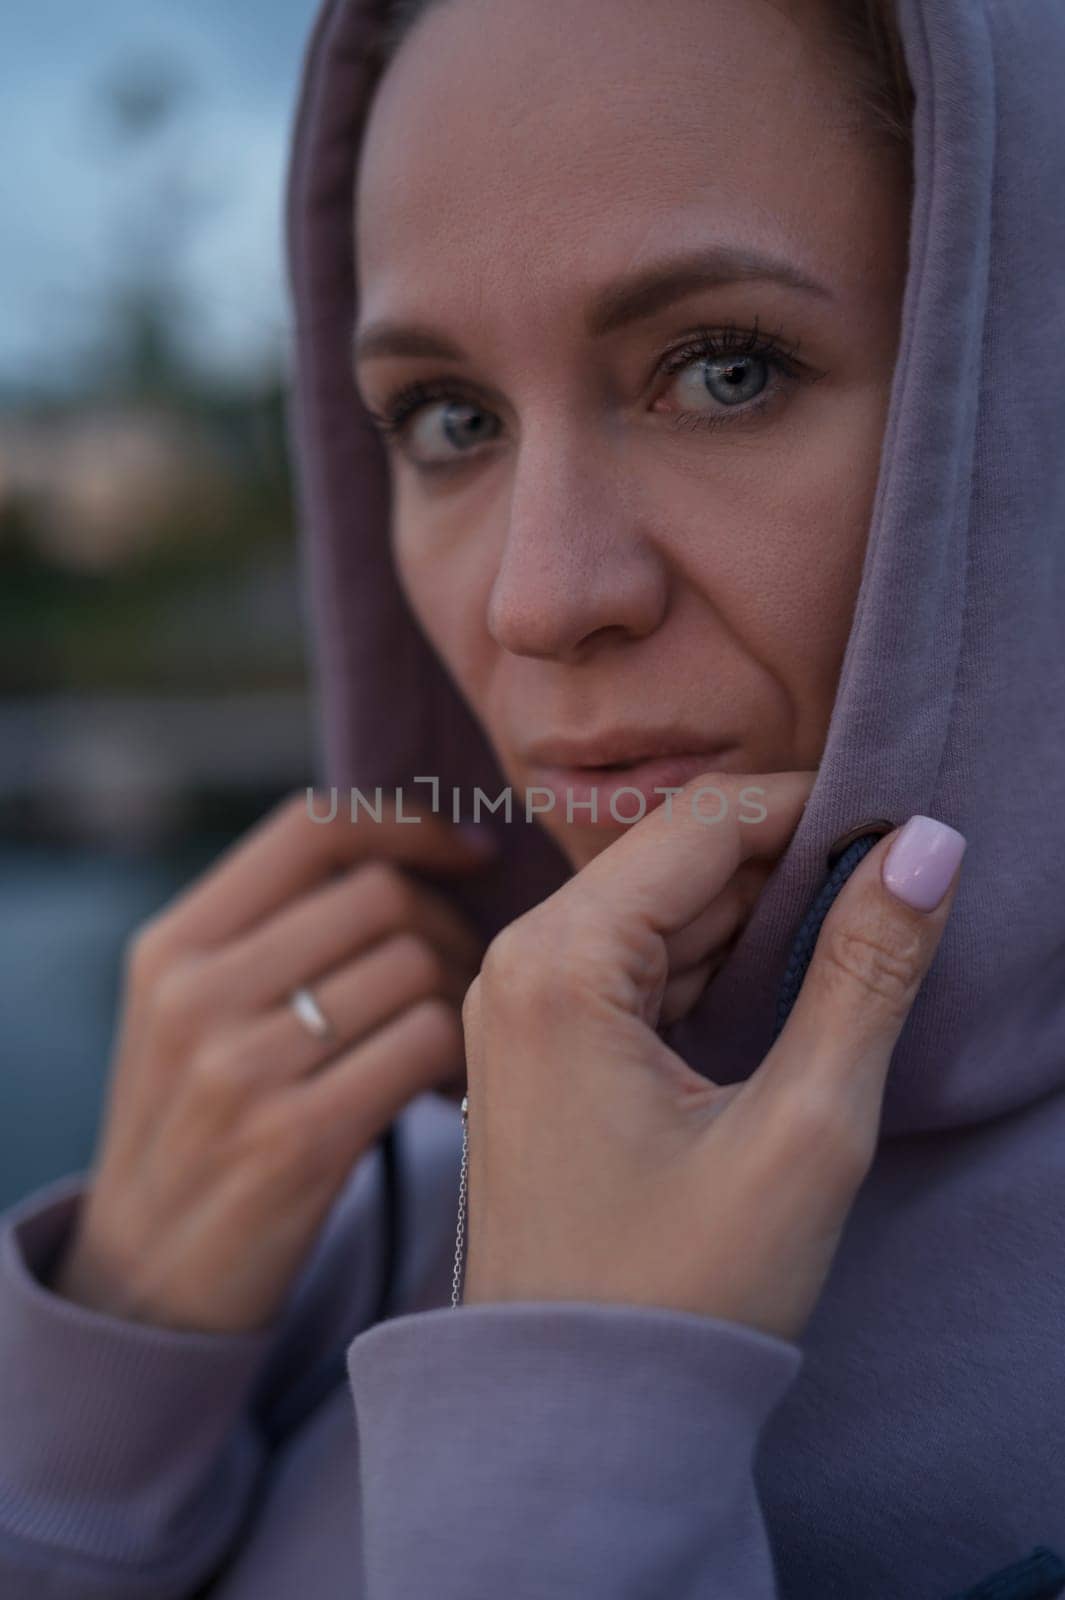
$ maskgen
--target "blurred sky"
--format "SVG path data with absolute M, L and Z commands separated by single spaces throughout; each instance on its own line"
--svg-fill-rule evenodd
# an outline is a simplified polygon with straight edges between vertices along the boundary
M 282 346 L 285 323 L 280 226 L 283 173 L 301 55 L 317 4 L 311 0 L 8 0 L 0 26 L 0 195 L 3 223 L 0 257 L 0 387 L 51 388 L 69 381 L 100 330 L 101 305 L 120 273 L 134 270 L 137 251 L 154 250 L 183 290 L 191 309 L 186 336 L 198 359 L 221 371 L 256 369 L 265 350 Z M 169 123 L 134 144 L 117 138 L 103 85 L 140 73 L 144 64 L 186 84 Z

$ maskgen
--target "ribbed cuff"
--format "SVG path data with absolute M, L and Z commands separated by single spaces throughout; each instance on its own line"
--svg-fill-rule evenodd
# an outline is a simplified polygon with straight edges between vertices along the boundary
M 11 1533 L 105 1558 L 139 1559 L 177 1538 L 186 1520 L 198 1516 L 204 1491 L 221 1466 L 223 1451 L 271 1342 L 270 1328 L 232 1334 L 177 1330 L 129 1321 L 70 1302 L 40 1282 L 74 1224 L 87 1180 L 78 1173 L 41 1188 L 0 1218 L 0 1525 Z M 253 1471 L 255 1448 L 250 1435 L 234 1441 L 242 1475 Z

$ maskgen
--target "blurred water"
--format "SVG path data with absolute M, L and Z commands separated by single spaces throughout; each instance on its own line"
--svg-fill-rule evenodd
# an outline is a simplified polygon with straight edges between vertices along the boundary
M 0 1208 L 54 1178 L 82 1168 L 91 1155 L 114 1033 L 124 941 L 136 925 L 169 898 L 190 873 L 190 856 L 156 857 L 0 843 Z

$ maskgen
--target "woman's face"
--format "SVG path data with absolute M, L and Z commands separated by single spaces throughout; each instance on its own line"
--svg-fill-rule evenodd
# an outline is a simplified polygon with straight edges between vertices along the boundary
M 381 417 L 403 398 L 413 405 L 389 439 L 396 566 L 412 609 L 492 742 L 520 812 L 529 787 L 544 826 L 578 867 L 626 827 L 609 810 L 618 783 L 640 791 L 615 800 L 622 819 L 663 801 L 652 791 L 711 769 L 758 773 L 819 765 L 858 588 L 895 358 L 907 255 L 910 175 L 900 153 L 874 141 L 845 93 L 847 65 L 827 50 L 820 0 L 447 0 L 421 19 L 384 76 L 371 109 L 356 191 L 358 312 L 356 380 L 366 406 Z M 655 746 L 690 757 L 616 774 L 569 771 L 654 754 Z M 587 807 L 587 782 L 597 789 L 598 824 Z

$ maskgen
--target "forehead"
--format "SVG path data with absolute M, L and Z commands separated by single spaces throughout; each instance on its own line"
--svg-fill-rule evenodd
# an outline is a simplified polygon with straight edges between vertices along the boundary
M 794 259 L 817 277 L 840 272 L 841 253 L 866 251 L 876 230 L 855 226 L 863 207 L 868 222 L 867 153 L 840 85 L 839 62 L 825 50 L 815 0 L 534 0 L 442 0 L 414 28 L 377 89 L 361 151 L 356 195 L 357 269 L 364 317 L 383 315 L 432 289 L 434 307 L 459 296 L 468 315 L 471 294 L 501 280 L 533 298 L 549 283 L 596 284 L 607 266 L 623 271 L 647 255 L 697 242 L 711 220 L 721 234 Z

